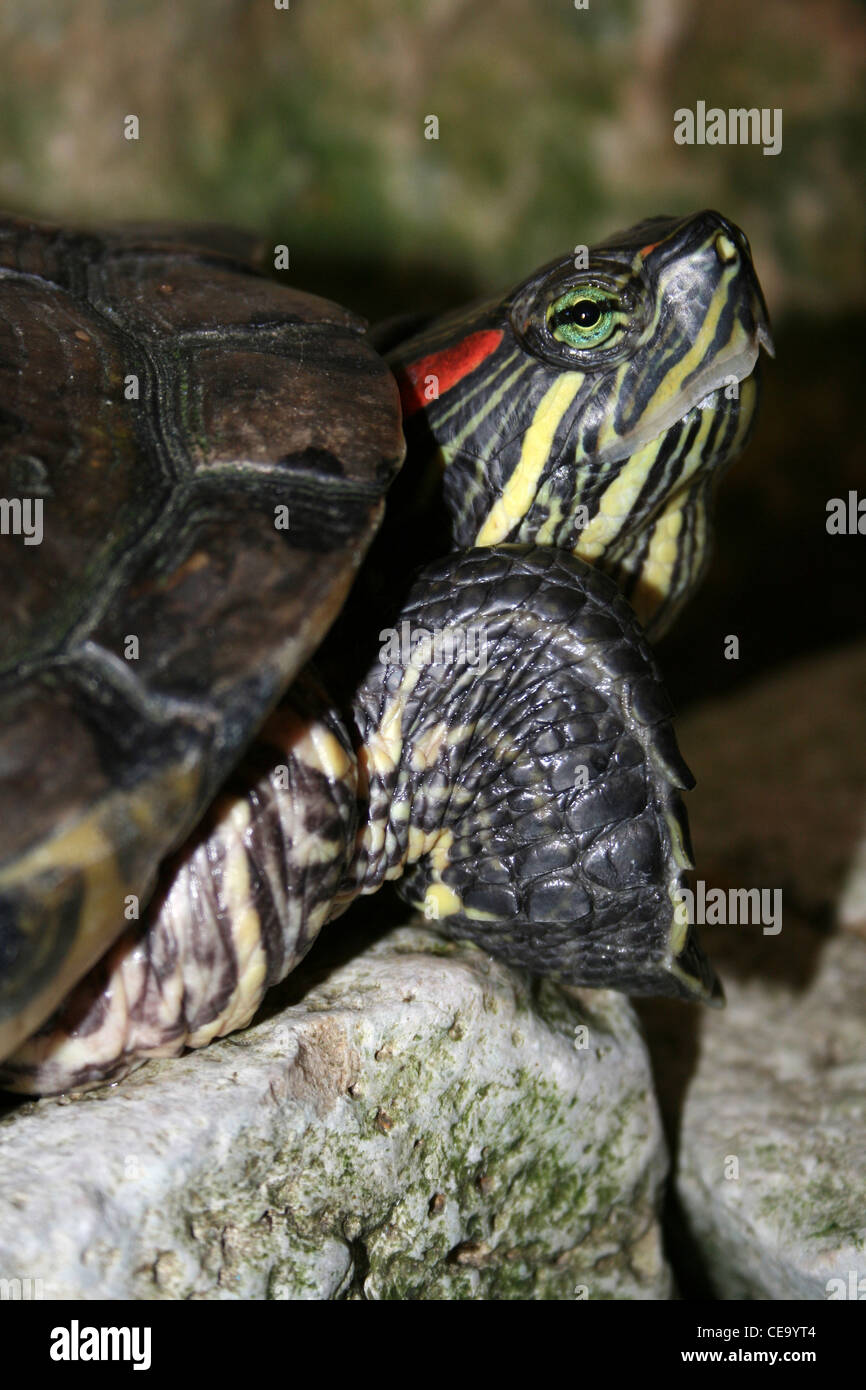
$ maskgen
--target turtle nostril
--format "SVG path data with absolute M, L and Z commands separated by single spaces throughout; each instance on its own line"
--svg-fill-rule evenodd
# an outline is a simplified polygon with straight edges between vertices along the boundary
M 724 232 L 718 232 L 714 240 L 715 249 L 720 260 L 723 264 L 729 264 L 737 258 L 738 254 L 738 249 L 734 241 Z

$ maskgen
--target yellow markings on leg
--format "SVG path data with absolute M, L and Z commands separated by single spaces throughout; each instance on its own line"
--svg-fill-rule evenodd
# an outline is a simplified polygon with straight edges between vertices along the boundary
M 330 781 L 341 781 L 350 774 L 353 764 L 345 749 L 331 731 L 321 724 L 315 722 L 309 736 L 316 764 Z
M 476 538 L 476 544 L 483 546 L 496 544 L 506 538 L 513 528 L 528 512 L 538 492 L 541 476 L 549 459 L 555 434 L 566 412 L 573 402 L 584 380 L 583 374 L 578 372 L 563 372 L 545 393 L 536 410 L 532 422 L 523 437 L 520 458 L 514 470 L 487 516 Z
M 413 771 L 420 772 L 426 771 L 434 766 L 442 750 L 443 745 L 449 742 L 449 726 L 443 721 L 426 730 L 422 736 L 413 743 L 409 761 L 409 765 Z
M 402 757 L 403 741 L 402 723 L 407 700 L 420 678 L 421 670 L 410 663 L 405 670 L 398 691 L 389 699 L 379 725 L 371 732 L 358 752 L 359 784 L 362 788 L 371 786 L 377 779 L 385 779 L 398 769 Z M 360 842 L 369 860 L 377 858 L 384 849 L 388 828 L 388 819 L 375 819 L 362 828 Z M 360 891 L 376 891 L 373 888 Z
M 407 700 L 417 684 L 422 671 L 410 663 L 405 670 L 399 689 L 389 701 L 378 726 L 373 730 L 360 751 L 359 760 L 372 781 L 372 775 L 384 777 L 395 770 L 400 762 L 403 738 L 402 722 Z
M 675 863 L 682 869 L 694 869 L 695 865 L 685 846 L 683 835 L 683 827 L 679 818 L 669 812 L 665 812 L 664 818 L 670 836 L 671 848 Z
M 674 958 L 680 955 L 686 944 L 689 928 L 688 913 L 686 903 L 678 894 L 680 885 L 671 884 L 668 890 L 668 895 L 671 901 L 673 908 L 669 937 L 669 946 L 671 954 Z
M 221 824 L 217 833 L 223 845 L 225 858 L 222 879 L 222 890 L 237 968 L 237 982 L 226 1007 L 221 1014 L 189 1035 L 187 1041 L 190 1047 L 202 1047 L 213 1038 L 243 1027 L 250 1021 L 264 994 L 267 971 L 267 957 L 263 946 L 260 917 L 254 906 L 247 854 L 244 845 L 245 833 L 251 823 L 251 809 L 246 799 L 226 798 L 218 813 Z
M 448 916 L 463 912 L 462 901 L 456 893 L 444 883 L 437 882 L 430 884 L 426 891 L 423 907 L 425 917 L 432 922 Z
M 712 992 L 697 975 L 688 972 L 679 964 L 678 959 L 671 960 L 669 969 L 672 976 L 680 980 L 687 988 L 692 998 L 708 1000 L 712 998 Z
M 353 764 L 345 749 L 330 729 L 321 720 L 302 718 L 298 712 L 289 707 L 278 707 L 270 717 L 262 730 L 259 740 L 268 743 L 318 769 L 331 781 L 340 781 L 351 775 Z
M 429 855 L 433 871 L 440 875 L 449 864 L 449 852 L 454 842 L 453 832 L 449 829 L 437 829 L 427 832 L 422 831 L 419 827 L 411 826 L 409 832 L 409 840 L 408 851 L 404 862 L 399 868 L 401 873 L 403 867 L 414 863 L 423 857 Z

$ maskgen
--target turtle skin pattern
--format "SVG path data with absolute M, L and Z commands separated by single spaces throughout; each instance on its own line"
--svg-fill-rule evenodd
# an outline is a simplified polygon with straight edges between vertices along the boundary
M 572 556 L 543 547 L 506 546 L 472 550 L 427 568 L 402 612 L 415 633 L 464 631 L 482 623 L 488 664 L 482 679 L 455 639 L 456 659 L 375 665 L 362 686 L 354 709 L 359 735 L 369 750 L 369 830 L 353 871 L 367 891 L 402 872 L 398 891 L 449 935 L 469 939 L 513 964 L 579 984 L 710 999 L 719 992 L 714 973 L 697 945 L 693 929 L 677 923 L 675 895 L 693 864 L 681 791 L 695 783 L 676 746 L 671 707 L 657 665 L 630 606 L 608 577 Z M 379 735 L 395 702 L 402 707 L 400 763 L 390 769 Z M 412 834 L 426 851 L 407 871 Z M 435 689 L 451 691 L 446 721 Z

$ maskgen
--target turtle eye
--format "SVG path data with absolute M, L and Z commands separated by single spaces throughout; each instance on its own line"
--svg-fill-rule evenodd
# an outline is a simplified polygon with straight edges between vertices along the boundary
M 599 286 L 585 285 L 570 290 L 552 302 L 547 309 L 547 326 L 557 340 L 577 349 L 594 347 L 606 341 L 611 335 L 617 325 L 619 304 L 616 298 L 610 291 Z

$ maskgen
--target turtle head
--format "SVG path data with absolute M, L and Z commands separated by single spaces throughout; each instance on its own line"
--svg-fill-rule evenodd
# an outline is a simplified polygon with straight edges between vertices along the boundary
M 570 255 L 545 266 L 502 300 L 438 319 L 391 354 L 402 392 L 410 448 L 432 447 L 443 469 L 443 490 L 456 547 L 520 541 L 565 549 L 611 573 L 653 636 L 663 631 L 699 579 L 706 559 L 712 489 L 722 470 L 743 449 L 754 417 L 758 392 L 756 365 L 761 344 L 772 352 L 766 308 L 744 233 L 718 213 L 706 211 L 685 218 L 653 217 L 593 247 L 577 247 Z

